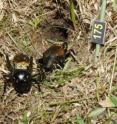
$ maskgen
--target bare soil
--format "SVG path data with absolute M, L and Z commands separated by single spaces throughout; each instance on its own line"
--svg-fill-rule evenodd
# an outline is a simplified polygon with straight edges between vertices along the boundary
M 110 81 L 112 77 L 112 70 L 114 61 L 117 39 L 117 13 L 113 10 L 112 6 L 112 2 L 108 2 L 107 9 L 107 13 L 106 20 L 107 24 L 106 41 L 105 46 L 101 47 L 100 54 L 100 61 L 94 64 L 94 59 L 95 49 L 91 50 L 91 26 L 94 20 L 98 17 L 98 13 L 99 1 L 95 0 L 81 0 L 79 7 L 76 1 L 75 8 L 77 16 L 75 30 L 73 26 L 70 18 L 69 5 L 67 0 L 23 0 L 10 0 L 2 1 L 0 0 L 0 13 L 1 11 L 0 20 L 0 95 L 3 91 L 4 82 L 3 73 L 7 73 L 7 69 L 5 65 L 4 53 L 6 53 L 12 58 L 16 54 L 22 52 L 30 56 L 32 56 L 36 59 L 41 57 L 43 53 L 50 45 L 55 44 L 59 44 L 64 42 L 68 42 L 70 48 L 74 49 L 76 53 L 76 57 L 79 63 L 78 65 L 72 60 L 66 64 L 65 70 L 59 70 L 49 74 L 48 78 L 41 82 L 41 92 L 38 92 L 37 88 L 33 86 L 29 93 L 24 95 L 18 96 L 12 87 L 8 87 L 5 95 L 3 99 L 0 103 L 0 124 L 78 124 L 77 118 L 79 114 L 84 120 L 86 124 L 115 124 L 117 121 L 117 112 L 116 108 L 111 107 L 106 109 L 103 113 L 99 114 L 97 118 L 88 118 L 89 113 L 97 108 L 101 108 L 100 101 L 105 100 L 109 93 L 110 87 L 112 88 L 111 91 L 113 95 L 117 95 L 116 89 L 117 85 L 117 69 L 115 69 L 112 86 L 110 86 Z

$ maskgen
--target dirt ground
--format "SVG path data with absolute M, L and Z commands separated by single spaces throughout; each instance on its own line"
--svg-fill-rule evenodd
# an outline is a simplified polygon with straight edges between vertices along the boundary
M 59 44 L 65 42 L 67 42 L 70 48 L 74 49 L 79 64 L 78 64 L 70 58 L 65 66 L 63 70 L 56 70 L 47 76 L 47 79 L 40 83 L 41 87 L 41 92 L 38 92 L 37 87 L 32 87 L 30 93 L 18 96 L 13 88 L 14 87 L 8 87 L 4 97 L 2 101 L 0 101 L 0 124 L 85 124 L 116 124 L 117 120 L 117 110 L 115 106 L 110 102 L 106 99 L 109 95 L 113 96 L 117 96 L 117 64 L 116 60 L 117 38 L 117 12 L 113 10 L 113 6 L 112 1 L 108 1 L 107 5 L 106 20 L 107 25 L 106 34 L 106 40 L 105 45 L 101 47 L 100 54 L 100 58 L 98 62 L 94 64 L 95 49 L 91 49 L 91 27 L 94 20 L 98 17 L 99 13 L 99 8 L 100 2 L 97 0 L 89 0 L 75 1 L 76 22 L 74 30 L 70 17 L 69 2 L 68 0 L 9 0 L 0 0 L 0 69 L 0 96 L 3 92 L 4 81 L 3 74 L 9 72 L 5 66 L 4 53 L 7 53 L 11 58 L 18 53 L 24 53 L 30 56 L 33 56 L 35 60 L 41 57 L 43 53 L 50 45 L 55 44 Z M 34 71 L 36 70 L 34 67 Z

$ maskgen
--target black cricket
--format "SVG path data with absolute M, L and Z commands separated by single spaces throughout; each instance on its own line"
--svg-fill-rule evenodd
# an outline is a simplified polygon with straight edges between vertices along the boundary
M 69 49 L 68 51 L 68 46 L 67 42 L 62 43 L 64 44 L 59 45 L 55 45 L 55 44 L 48 48 L 43 54 L 42 58 L 41 58 L 37 60 L 37 64 L 40 64 L 45 71 L 45 72 L 52 71 L 57 68 L 59 68 L 59 69 L 64 67 L 65 63 L 67 58 L 71 55 L 75 61 L 77 61 L 75 57 L 74 56 L 75 53 L 73 49 Z
M 9 72 L 10 73 L 6 76 L 9 78 L 5 79 L 5 80 L 3 95 L 5 94 L 7 87 L 8 86 L 12 85 L 16 92 L 16 93 L 21 94 L 28 93 L 30 91 L 32 84 L 33 79 L 32 76 L 33 78 L 32 74 L 33 62 L 33 57 L 31 57 L 29 58 L 28 56 L 21 53 L 21 54 L 14 55 L 16 56 L 13 59 L 12 65 L 9 59 L 8 55 L 5 55 L 6 61 L 6 67 L 8 68 Z M 40 91 L 40 87 L 38 82 L 38 87 Z

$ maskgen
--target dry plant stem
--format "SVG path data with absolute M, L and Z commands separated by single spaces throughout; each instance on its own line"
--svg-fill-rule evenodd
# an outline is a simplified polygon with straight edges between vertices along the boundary
M 17 48 L 18 46 L 16 42 L 11 35 L 7 32 L 8 35 L 13 42 L 16 46 Z
M 72 100 L 60 102 L 51 103 L 49 106 L 52 107 L 62 105 L 70 104 L 74 103 L 78 103 L 83 100 L 86 100 L 87 98 L 88 97 L 84 98 L 79 99 L 75 100 Z M 89 99 L 90 98 L 88 98 L 88 99 Z
M 99 54 L 100 48 L 100 44 L 96 44 L 96 49 L 95 62 L 99 61 L 98 60 L 100 55 Z
M 99 101 L 100 100 L 99 89 L 100 77 L 100 76 L 96 78 L 96 85 L 97 89 L 96 87 L 96 92 L 97 100 Z
M 102 4 L 101 9 L 99 20 L 103 22 L 105 19 L 106 6 L 107 0 L 102 0 Z M 97 62 L 99 58 L 100 54 L 99 56 L 100 46 L 100 44 L 96 44 L 96 49 L 95 58 L 95 62 Z
M 117 11 L 117 0 L 113 0 L 113 5 L 114 11 Z
M 116 45 L 115 57 L 113 66 L 111 79 L 110 81 L 109 94 L 107 95 L 110 95 L 112 90 L 112 86 L 114 74 L 116 62 L 117 60 L 117 47 Z
M 75 26 L 75 18 L 74 5 L 73 0 L 70 0 L 70 10 L 71 18 L 74 28 Z

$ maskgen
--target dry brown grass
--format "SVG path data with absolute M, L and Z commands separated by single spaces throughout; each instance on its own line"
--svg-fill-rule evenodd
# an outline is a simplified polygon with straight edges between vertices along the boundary
M 68 41 L 75 50 L 77 54 L 77 58 L 79 62 L 79 66 L 75 63 L 70 61 L 70 64 L 67 64 L 66 70 L 62 71 L 54 72 L 50 75 L 51 80 L 45 80 L 41 85 L 42 92 L 38 93 L 36 88 L 32 87 L 32 89 L 30 93 L 26 95 L 18 97 L 12 87 L 8 88 L 7 92 L 4 98 L 4 101 L 0 102 L 0 124 L 67 124 L 78 124 L 78 114 L 84 119 L 86 124 L 115 124 L 117 121 L 117 112 L 116 108 L 111 107 L 107 107 L 103 112 L 99 113 L 97 117 L 88 117 L 89 113 L 90 113 L 97 108 L 102 108 L 106 103 L 102 104 L 110 92 L 114 95 L 117 95 L 117 62 L 115 62 L 115 70 L 112 76 L 112 71 L 114 63 L 115 54 L 117 43 L 117 13 L 113 10 L 111 1 L 109 1 L 107 5 L 106 20 L 107 24 L 106 41 L 105 46 L 101 48 L 100 55 L 101 53 L 100 61 L 94 65 L 94 51 L 91 51 L 90 48 L 91 26 L 94 20 L 98 17 L 99 13 L 98 11 L 99 7 L 99 0 L 83 0 L 78 2 L 79 9 L 77 5 L 75 9 L 77 15 L 77 19 L 76 30 L 74 31 L 70 23 L 69 24 L 70 18 L 68 3 L 68 0 L 60 0 L 60 2 L 56 3 L 57 0 L 0 0 L 0 75 L 0 92 L 2 95 L 3 87 L 3 79 L 2 74 L 8 70 L 5 67 L 4 57 L 2 55 L 4 52 L 9 54 L 12 58 L 16 53 L 21 52 L 34 56 L 34 58 L 40 57 L 45 49 L 51 44 L 48 42 Z M 64 27 L 68 32 L 68 36 L 65 36 L 64 31 L 59 30 L 58 27 Z M 112 84 L 110 82 L 113 77 Z

